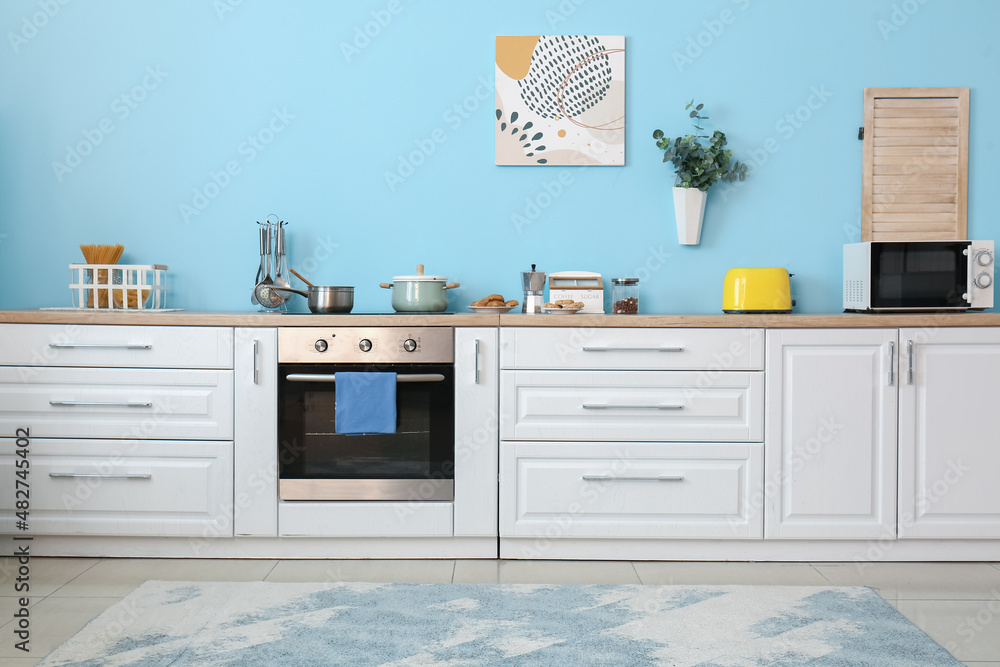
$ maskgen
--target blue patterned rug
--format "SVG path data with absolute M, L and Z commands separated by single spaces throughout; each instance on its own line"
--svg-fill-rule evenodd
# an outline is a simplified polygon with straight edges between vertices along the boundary
M 329 583 L 324 584 L 147 582 L 109 609 L 39 663 L 44 666 L 63 665 L 238 665 L 242 666 L 331 665 L 540 665 L 643 665 L 756 666 L 961 665 L 869 588 L 844 587 L 413 584 Z

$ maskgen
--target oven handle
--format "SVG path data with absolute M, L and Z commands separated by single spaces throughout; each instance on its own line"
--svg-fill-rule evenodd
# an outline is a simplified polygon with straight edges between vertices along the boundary
M 289 374 L 284 377 L 288 382 L 335 382 L 337 374 Z M 441 382 L 445 380 L 445 376 L 441 374 L 397 374 L 397 383 Z

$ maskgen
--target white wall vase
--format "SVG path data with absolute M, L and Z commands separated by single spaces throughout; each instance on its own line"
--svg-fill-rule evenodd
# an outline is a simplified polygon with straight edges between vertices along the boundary
M 699 244 L 707 198 L 707 191 L 702 191 L 696 188 L 689 188 L 673 187 L 673 195 L 677 230 L 679 243 L 683 245 L 695 245 Z

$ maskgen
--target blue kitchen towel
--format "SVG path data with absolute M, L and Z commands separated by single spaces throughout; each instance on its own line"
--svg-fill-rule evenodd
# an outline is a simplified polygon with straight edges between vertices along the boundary
M 346 434 L 371 433 L 396 433 L 396 373 L 358 372 L 337 372 L 335 384 L 335 432 Z

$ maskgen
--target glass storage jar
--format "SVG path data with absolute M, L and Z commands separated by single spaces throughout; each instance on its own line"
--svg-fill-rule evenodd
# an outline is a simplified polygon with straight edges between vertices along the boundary
M 638 297 L 639 295 L 638 278 L 612 278 L 612 314 L 638 314 Z

